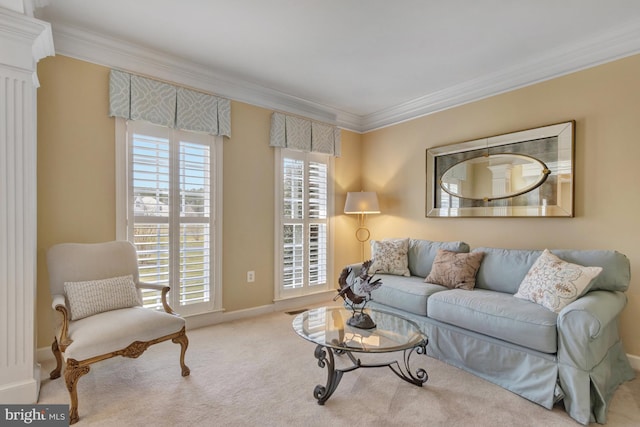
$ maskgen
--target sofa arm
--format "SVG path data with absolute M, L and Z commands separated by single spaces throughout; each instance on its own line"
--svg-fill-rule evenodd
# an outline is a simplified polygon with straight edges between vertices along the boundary
M 161 291 L 161 299 L 163 307 L 166 312 L 170 314 L 177 315 L 172 309 L 168 303 L 167 298 L 167 294 L 171 288 L 166 285 L 149 283 L 143 282 L 138 282 L 136 286 L 140 289 L 148 289 L 152 290 Z
M 338 276 L 342 276 L 342 273 L 347 269 L 351 268 L 357 277 L 360 273 L 362 268 L 362 263 L 355 263 L 353 264 L 349 264 L 345 266 L 344 267 L 341 271 L 340 275 Z M 338 283 L 337 289 L 340 290 L 340 286 Z
M 619 341 L 618 326 L 618 317 L 628 301 L 624 293 L 616 291 L 592 291 L 567 306 L 558 315 L 558 359 L 562 363 L 588 371 L 598 364 L 607 353 L 610 347 Z
M 362 268 L 362 263 L 352 263 L 354 264 L 349 264 L 344 267 L 345 268 L 350 268 L 354 271 L 356 275 L 359 275 Z
M 69 345 L 73 342 L 68 336 L 69 325 L 70 317 L 70 312 L 66 305 L 66 300 L 64 295 L 57 294 L 53 295 L 52 306 L 53 309 L 61 314 L 62 318 L 61 323 L 59 329 L 59 336 L 56 337 L 60 351 L 64 352 Z
M 345 299 L 345 295 L 340 293 L 342 292 L 340 283 L 340 279 L 347 269 L 351 269 L 357 277 L 359 275 L 362 268 L 362 263 L 355 263 L 353 264 L 349 264 L 344 267 L 341 271 L 336 289 L 338 292 L 338 294 L 334 296 L 333 301 L 337 301 L 341 296 Z M 357 306 L 363 303 L 359 303 L 355 305 Z M 350 304 L 352 303 L 347 303 L 345 300 L 345 304 Z

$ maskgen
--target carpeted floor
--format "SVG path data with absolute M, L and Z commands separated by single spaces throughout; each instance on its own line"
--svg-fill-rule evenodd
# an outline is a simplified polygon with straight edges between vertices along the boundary
M 358 426 L 579 426 L 559 406 L 548 410 L 486 381 L 429 357 L 417 355 L 412 356 L 412 368 L 425 367 L 430 377 L 422 388 L 401 381 L 387 368 L 356 370 L 345 374 L 337 390 L 324 406 L 318 405 L 312 393 L 315 386 L 326 382 L 326 369 L 319 368 L 313 354 L 315 345 L 297 336 L 291 326 L 292 316 L 281 312 L 189 331 L 190 343 L 186 359 L 192 374 L 184 379 L 179 373 L 179 346 L 168 342 L 152 346 L 138 359 L 115 358 L 93 365 L 90 372 L 78 381 L 80 423 L 76 425 L 109 426 Z M 621 385 L 615 394 L 608 415 L 608 426 L 640 426 L 640 378 Z M 69 400 L 63 379 L 49 380 L 48 376 L 42 382 L 39 403 L 68 404 Z M 53 368 L 53 361 L 42 365 L 45 375 Z

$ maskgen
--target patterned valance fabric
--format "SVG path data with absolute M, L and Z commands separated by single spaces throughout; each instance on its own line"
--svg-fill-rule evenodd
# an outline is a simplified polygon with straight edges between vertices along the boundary
M 121 117 L 127 119 L 147 121 L 159 125 L 191 131 L 205 132 L 214 135 L 230 136 L 231 130 L 230 107 L 230 100 L 176 86 L 166 83 L 116 70 L 110 70 L 110 116 Z
M 152 123 L 169 127 L 175 127 L 176 101 L 176 88 L 168 84 L 134 75 L 130 78 L 131 96 L 130 102 L 131 106 L 130 117 L 133 120 L 144 120 Z
M 340 144 L 341 132 L 337 127 L 321 123 L 298 117 L 286 115 L 281 113 L 273 113 L 271 123 L 270 146 L 275 147 L 288 148 L 308 152 L 313 152 L 324 153 L 336 156 L 340 156 Z

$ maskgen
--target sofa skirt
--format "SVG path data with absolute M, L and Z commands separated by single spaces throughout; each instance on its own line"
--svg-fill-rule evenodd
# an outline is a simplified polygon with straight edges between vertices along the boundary
M 619 339 L 610 347 L 601 361 L 589 371 L 559 361 L 556 355 L 543 353 L 450 325 L 422 316 L 409 313 L 371 301 L 370 306 L 379 310 L 395 313 L 416 322 L 421 329 L 428 337 L 427 354 L 502 387 L 546 408 L 550 409 L 561 400 L 568 415 L 579 423 L 586 425 L 591 422 L 606 423 L 606 416 L 610 401 L 616 388 L 622 383 L 635 377 L 635 373 L 631 367 Z
M 591 422 L 596 422 L 600 424 L 605 424 L 607 419 L 607 413 L 611 399 L 616 389 L 621 383 L 635 378 L 635 372 L 629 363 L 621 342 L 619 341 L 610 347 L 603 360 L 590 371 L 585 370 L 561 363 L 559 365 L 560 382 L 567 393 L 563 403 L 568 414 L 577 421 L 585 425 Z
M 395 313 L 416 322 L 428 338 L 427 355 L 464 370 L 521 396 L 548 409 L 565 396 L 558 382 L 558 362 L 555 355 L 542 353 L 469 331 L 422 316 L 415 315 L 371 301 L 371 306 L 379 310 Z

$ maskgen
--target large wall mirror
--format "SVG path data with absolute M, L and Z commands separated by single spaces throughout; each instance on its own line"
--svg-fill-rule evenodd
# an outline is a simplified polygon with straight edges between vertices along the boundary
M 426 217 L 574 217 L 574 160 L 575 120 L 562 123 L 428 149 L 426 163 L 427 190 Z

